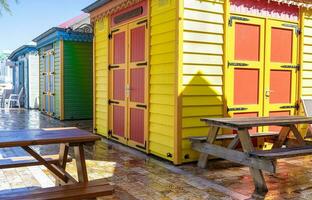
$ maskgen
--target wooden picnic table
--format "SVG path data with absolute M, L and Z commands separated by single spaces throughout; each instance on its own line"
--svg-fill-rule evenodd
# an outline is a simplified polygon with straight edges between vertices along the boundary
M 95 141 L 100 140 L 100 137 L 85 131 L 75 128 L 53 128 L 51 129 L 25 130 L 9 131 L 0 131 L 0 148 L 19 147 L 26 151 L 34 160 L 25 161 L 17 160 L 13 160 L 9 163 L 0 161 L 0 169 L 25 166 L 42 165 L 46 167 L 58 180 L 60 184 L 66 184 L 70 182 L 74 183 L 81 182 L 88 182 L 88 178 L 85 159 L 84 150 L 83 146 L 86 144 L 93 144 Z M 60 144 L 59 157 L 56 163 L 52 162 L 33 150 L 31 146 L 38 145 L 49 145 L 52 144 Z M 73 147 L 76 160 L 76 164 L 78 176 L 78 182 L 66 171 L 66 165 L 68 158 L 69 147 Z
M 312 145 L 307 145 L 304 139 L 301 135 L 296 125 L 301 124 L 312 124 L 312 117 L 292 116 L 282 116 L 280 117 L 260 117 L 238 118 L 204 118 L 200 120 L 206 122 L 211 127 L 207 139 L 203 141 L 195 138 L 191 138 L 193 149 L 201 153 L 198 163 L 198 167 L 206 167 L 208 160 L 208 155 L 210 155 L 221 158 L 247 166 L 248 166 L 255 185 L 255 193 L 261 195 L 266 194 L 268 190 L 265 181 L 262 170 L 272 173 L 276 173 L 276 160 L 280 158 L 293 157 L 297 156 L 308 155 L 312 153 Z M 262 126 L 282 126 L 277 138 L 274 142 L 272 150 L 256 150 L 253 145 L 252 140 L 252 135 L 249 130 L 255 127 L 259 127 Z M 219 145 L 215 145 L 214 143 L 217 139 L 220 128 L 236 130 L 238 134 L 233 139 L 231 143 L 227 148 Z M 285 143 L 290 133 L 292 133 L 295 139 L 297 146 L 293 147 L 285 147 Z M 242 152 L 236 148 L 240 141 L 243 151 Z

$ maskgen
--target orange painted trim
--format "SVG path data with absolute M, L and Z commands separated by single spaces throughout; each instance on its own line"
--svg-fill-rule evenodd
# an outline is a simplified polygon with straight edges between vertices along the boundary
M 173 163 L 177 165 L 182 163 L 182 112 L 183 90 L 182 86 L 183 80 L 183 31 L 184 5 L 184 0 L 176 0 L 176 6 L 177 10 L 176 15 L 176 49 L 178 50 L 176 54 L 176 69 L 175 82 L 176 86 L 175 93 L 174 119 L 175 123 L 174 130 L 174 148 Z
M 96 24 L 94 23 L 93 25 L 94 29 L 93 46 L 93 64 L 93 88 L 93 106 L 93 132 L 96 133 L 96 115 Z

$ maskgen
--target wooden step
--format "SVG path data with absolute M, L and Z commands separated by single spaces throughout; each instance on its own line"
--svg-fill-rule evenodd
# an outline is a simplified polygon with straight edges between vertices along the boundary
M 301 156 L 310 155 L 312 154 L 312 146 L 310 145 L 307 146 L 299 147 L 286 148 L 267 150 L 259 150 L 249 153 L 249 155 L 253 157 L 257 157 L 269 159 L 274 159 L 285 158 Z
M 250 134 L 251 138 L 264 137 L 278 137 L 279 133 L 275 132 L 269 132 L 265 133 L 254 133 Z M 233 139 L 238 135 L 236 134 L 221 134 L 223 135 L 218 135 L 216 139 L 217 140 L 229 140 Z M 207 139 L 207 137 L 190 137 L 189 139 L 193 142 L 205 142 Z

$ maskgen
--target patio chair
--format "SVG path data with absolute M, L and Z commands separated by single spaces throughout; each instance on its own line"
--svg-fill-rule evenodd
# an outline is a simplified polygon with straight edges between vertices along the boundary
M 5 100 L 8 99 L 11 94 L 12 94 L 13 90 L 14 89 L 3 89 L 2 94 L 0 96 L 0 107 L 3 108 L 5 107 Z
M 19 109 L 21 106 L 21 100 L 24 90 L 24 88 L 22 87 L 19 93 L 20 94 L 11 94 L 8 99 L 5 99 L 5 105 L 9 108 L 13 107 L 13 104 L 17 104 L 15 105 L 18 106 Z
M 301 98 L 305 114 L 308 117 L 312 117 L 312 97 L 303 97 Z M 312 138 L 312 126 L 310 125 L 308 126 L 307 135 L 306 134 L 305 138 Z

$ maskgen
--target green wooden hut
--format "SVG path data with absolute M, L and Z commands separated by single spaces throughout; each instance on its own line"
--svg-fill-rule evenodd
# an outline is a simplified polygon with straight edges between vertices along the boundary
M 37 43 L 37 47 L 39 52 L 40 86 L 40 110 L 44 113 L 48 115 L 61 120 L 82 119 L 88 119 L 92 118 L 92 98 L 93 94 L 92 85 L 93 72 L 92 67 L 93 64 L 92 47 L 93 34 L 87 31 L 85 32 L 81 30 L 77 31 L 55 27 L 54 27 L 32 40 Z

